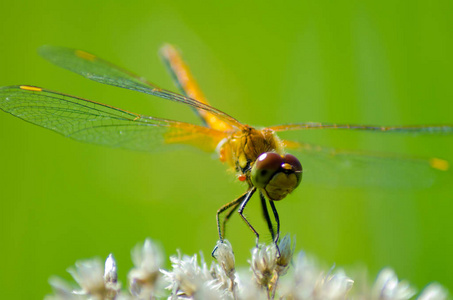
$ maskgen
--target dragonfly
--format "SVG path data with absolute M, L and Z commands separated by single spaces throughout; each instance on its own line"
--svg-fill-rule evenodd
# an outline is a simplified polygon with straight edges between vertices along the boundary
M 42 46 L 39 50 L 40 55 L 52 63 L 97 82 L 155 96 L 191 107 L 202 121 L 201 125 L 149 116 L 132 112 L 105 104 L 29 85 L 8 86 L 0 88 L 0 108 L 4 111 L 29 122 L 57 132 L 72 139 L 84 142 L 141 151 L 150 151 L 174 145 L 186 145 L 198 148 L 208 152 L 217 152 L 219 159 L 233 170 L 238 180 L 246 184 L 246 191 L 234 200 L 217 209 L 216 217 L 217 229 L 220 241 L 224 241 L 226 224 L 236 211 L 255 235 L 257 246 L 260 235 L 244 214 L 244 210 L 254 194 L 259 193 L 263 215 L 274 244 L 278 247 L 280 232 L 280 221 L 275 202 L 282 200 L 300 185 L 304 171 L 298 158 L 286 151 L 289 149 L 300 150 L 304 153 L 316 152 L 323 153 L 326 160 L 336 156 L 345 159 L 361 156 L 367 163 L 377 158 L 379 162 L 392 161 L 392 157 L 363 153 L 351 153 L 327 149 L 296 141 L 280 139 L 277 134 L 289 131 L 301 131 L 327 129 L 355 131 L 396 133 L 435 134 L 453 134 L 452 124 L 437 125 L 381 126 L 306 122 L 278 125 L 262 128 L 257 128 L 243 123 L 226 113 L 210 105 L 203 94 L 179 51 L 173 45 L 165 44 L 160 50 L 160 54 L 182 94 L 163 89 L 135 74 L 85 51 L 55 46 Z M 416 164 L 424 163 L 425 168 L 441 172 L 449 169 L 449 162 L 439 158 L 417 160 L 407 160 Z M 277 227 L 274 228 L 268 207 L 269 205 Z

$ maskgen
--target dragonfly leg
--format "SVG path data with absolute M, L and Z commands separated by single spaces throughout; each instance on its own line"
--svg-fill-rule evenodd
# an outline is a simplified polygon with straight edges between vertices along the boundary
M 240 203 L 239 201 L 232 206 L 230 210 L 225 217 L 222 223 L 222 236 L 224 237 L 226 233 L 226 224 L 229 219 L 237 209 L 239 207 Z
M 262 193 L 260 191 L 260 197 L 263 213 L 264 219 L 265 219 L 272 237 L 273 242 L 275 239 L 275 234 L 274 229 L 272 225 L 268 210 L 267 208 L 266 199 Z
M 259 238 L 259 234 L 249 222 L 243 214 L 244 209 L 248 202 L 249 201 L 256 190 L 256 188 L 254 187 L 248 191 L 242 203 L 241 204 L 239 209 L 238 212 L 241 217 L 253 232 L 256 236 L 256 244 L 258 247 Z
M 275 220 L 277 224 L 277 232 L 274 241 L 274 243 L 277 249 L 278 256 L 280 256 L 280 251 L 278 246 L 278 242 L 280 233 L 280 225 L 279 216 L 275 206 L 274 201 L 270 200 L 269 202 L 273 212 L 275 219 Z
M 239 206 L 239 205 L 248 194 L 250 192 L 248 191 L 236 199 L 226 204 L 219 208 L 216 215 L 216 219 L 218 231 L 220 242 L 223 242 L 223 240 L 225 232 L 226 223 L 231 216 L 236 210 Z M 220 214 L 228 210 L 229 208 L 230 210 L 227 214 L 221 225 L 220 220 Z M 216 257 L 214 255 L 217 249 L 216 245 L 211 254 L 211 255 L 214 259 Z
M 238 198 L 226 204 L 219 208 L 216 215 L 216 219 L 219 237 L 220 241 L 223 241 L 224 234 L 225 230 L 225 226 L 227 221 L 232 214 L 236 209 L 238 205 L 242 202 L 249 192 L 249 190 L 242 195 Z M 233 207 L 226 217 L 222 224 L 222 226 L 220 222 L 220 215 L 224 212 L 231 208 L 232 207 Z

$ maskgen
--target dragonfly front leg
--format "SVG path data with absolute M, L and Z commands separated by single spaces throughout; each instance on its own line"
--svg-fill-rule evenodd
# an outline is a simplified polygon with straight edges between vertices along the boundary
M 241 204 L 239 209 L 238 212 L 241 217 L 253 232 L 256 236 L 256 244 L 258 247 L 259 238 L 259 234 L 249 222 L 243 214 L 245 207 L 252 196 L 255 192 L 256 191 L 256 187 L 252 187 L 247 193 L 242 203 Z

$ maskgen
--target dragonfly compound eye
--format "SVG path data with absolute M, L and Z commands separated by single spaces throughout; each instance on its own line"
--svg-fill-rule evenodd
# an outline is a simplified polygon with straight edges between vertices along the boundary
M 302 174 L 303 170 L 302 166 L 299 160 L 294 156 L 290 154 L 286 154 L 284 157 L 284 161 L 291 166 L 291 170 L 293 171 L 297 178 L 297 184 L 296 188 L 300 183 L 302 178 Z
M 251 172 L 251 178 L 252 182 L 256 187 L 260 188 L 264 188 L 275 174 L 281 169 L 284 162 L 284 158 L 280 155 L 276 153 L 270 152 L 265 152 L 260 155 L 253 166 Z
M 286 197 L 286 195 L 290 193 L 300 184 L 302 177 L 302 167 L 300 162 L 297 158 L 290 154 L 284 155 L 285 156 L 270 152 L 268 153 L 264 153 L 259 156 L 251 170 L 251 179 L 253 184 L 264 192 L 270 200 L 280 200 Z

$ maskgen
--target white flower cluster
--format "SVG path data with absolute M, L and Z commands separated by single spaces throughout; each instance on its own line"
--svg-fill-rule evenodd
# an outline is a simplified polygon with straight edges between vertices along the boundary
M 129 285 L 127 290 L 122 290 L 117 278 L 117 267 L 113 256 L 109 255 L 103 268 L 101 261 L 96 259 L 76 262 L 75 268 L 68 270 L 79 286 L 74 287 L 58 278 L 51 278 L 50 282 L 55 294 L 46 296 L 46 300 L 73 299 L 91 299 L 95 300 L 108 299 L 122 300 L 149 299 L 259 299 L 338 300 L 342 299 L 373 300 L 397 300 L 412 299 L 417 292 L 405 281 L 399 281 L 393 270 L 386 268 L 381 271 L 371 288 L 362 284 L 354 291 L 354 281 L 346 275 L 344 271 L 331 269 L 325 272 L 302 252 L 293 259 L 294 249 L 288 235 L 281 240 L 278 250 L 275 245 L 263 245 L 252 250 L 252 256 L 249 262 L 251 271 L 243 270 L 236 271 L 233 251 L 229 242 L 225 240 L 218 242 L 213 254 L 217 261 L 208 267 L 202 255 L 199 262 L 197 255 L 189 256 L 180 254 L 170 257 L 171 270 L 163 270 L 163 253 L 157 245 L 149 239 L 134 248 L 132 252 L 134 267 L 128 274 Z M 448 300 L 448 293 L 440 284 L 432 283 L 426 287 L 416 300 Z

